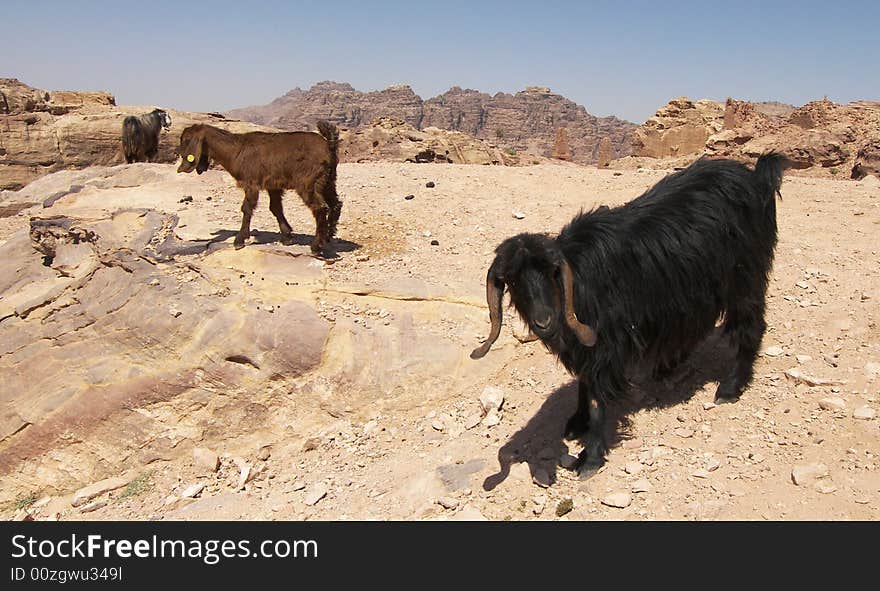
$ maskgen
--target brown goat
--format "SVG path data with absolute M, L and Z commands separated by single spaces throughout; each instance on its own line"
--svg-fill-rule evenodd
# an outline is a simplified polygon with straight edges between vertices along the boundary
M 282 195 L 285 189 L 294 189 L 313 213 L 316 223 L 315 237 L 311 244 L 311 251 L 317 255 L 334 235 L 342 207 L 336 191 L 336 179 L 338 132 L 335 126 L 325 121 L 319 121 L 317 125 L 320 134 L 311 132 L 281 132 L 277 133 L 255 132 L 237 134 L 208 125 L 200 124 L 189 126 L 182 132 L 179 149 L 182 160 L 177 172 L 204 172 L 212 159 L 233 176 L 245 193 L 242 209 L 243 215 L 241 228 L 234 241 L 235 249 L 241 248 L 250 234 L 250 224 L 253 211 L 256 207 L 260 190 L 267 190 L 270 198 L 270 210 L 277 219 L 284 244 L 292 244 L 292 229 L 283 214 Z

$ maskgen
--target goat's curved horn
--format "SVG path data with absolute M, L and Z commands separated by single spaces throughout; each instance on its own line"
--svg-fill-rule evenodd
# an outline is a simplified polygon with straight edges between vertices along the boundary
M 560 268 L 563 286 L 564 314 L 566 323 L 575 333 L 581 343 L 587 346 L 591 347 L 595 345 L 597 338 L 596 332 L 589 325 L 581 323 L 577 318 L 574 311 L 573 298 L 574 300 L 573 274 L 567 261 L 563 260 Z
M 479 347 L 473 350 L 470 356 L 473 359 L 479 359 L 486 355 L 486 354 L 497 339 L 500 333 L 502 322 L 502 309 L 503 288 L 499 288 L 491 268 L 487 276 L 486 289 L 491 325 L 490 334 L 487 340 Z

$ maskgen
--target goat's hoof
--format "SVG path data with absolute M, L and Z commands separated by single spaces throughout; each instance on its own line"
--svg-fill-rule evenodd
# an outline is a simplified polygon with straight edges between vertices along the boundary
M 584 481 L 589 479 L 596 475 L 605 463 L 604 458 L 599 460 L 594 460 L 586 461 L 576 469 L 579 481 Z
M 286 234 L 282 234 L 281 238 L 281 242 L 282 244 L 287 246 L 294 245 L 295 241 L 292 235 Z
M 720 384 L 716 390 L 715 396 L 714 400 L 715 404 L 725 404 L 736 403 L 739 399 L 742 392 L 734 387 L 727 386 L 724 384 Z
M 235 241 L 233 244 L 235 250 L 237 250 L 241 249 L 245 246 L 244 242 Z

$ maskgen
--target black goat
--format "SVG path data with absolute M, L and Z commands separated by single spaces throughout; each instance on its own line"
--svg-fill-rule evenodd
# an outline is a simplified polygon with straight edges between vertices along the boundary
M 490 338 L 470 355 L 476 359 L 485 355 L 500 333 L 502 296 L 506 285 L 519 316 L 579 381 L 578 408 L 565 427 L 565 438 L 585 437 L 585 446 L 574 468 L 585 477 L 605 462 L 604 415 L 606 402 L 621 396 L 626 388 L 625 372 L 639 360 L 653 364 L 655 378 L 667 374 L 713 330 L 721 317 L 737 351 L 735 366 L 717 388 L 716 402 L 735 402 L 752 379 L 754 362 L 765 330 L 765 297 L 777 239 L 775 195 L 779 193 L 786 158 L 773 151 L 758 158 L 754 172 L 736 161 L 701 159 L 680 172 L 669 175 L 639 197 L 619 207 L 579 213 L 555 238 L 540 234 L 520 234 L 501 242 L 487 275 L 487 295 L 491 324 Z
M 170 116 L 163 109 L 156 109 L 151 112 L 140 116 L 126 116 L 123 122 L 122 135 L 123 152 L 127 163 L 150 161 L 158 152 L 159 138 L 162 128 L 168 130 L 172 124 Z

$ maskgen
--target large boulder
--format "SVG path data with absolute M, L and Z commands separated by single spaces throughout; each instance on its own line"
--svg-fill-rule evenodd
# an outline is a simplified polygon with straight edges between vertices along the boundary
M 659 110 L 639 128 L 635 131 L 632 141 L 632 155 L 638 157 L 666 158 L 675 157 L 702 151 L 709 137 L 721 130 L 724 122 L 724 106 L 714 101 L 703 100 L 694 102 L 686 97 L 679 97 L 671 101 Z

